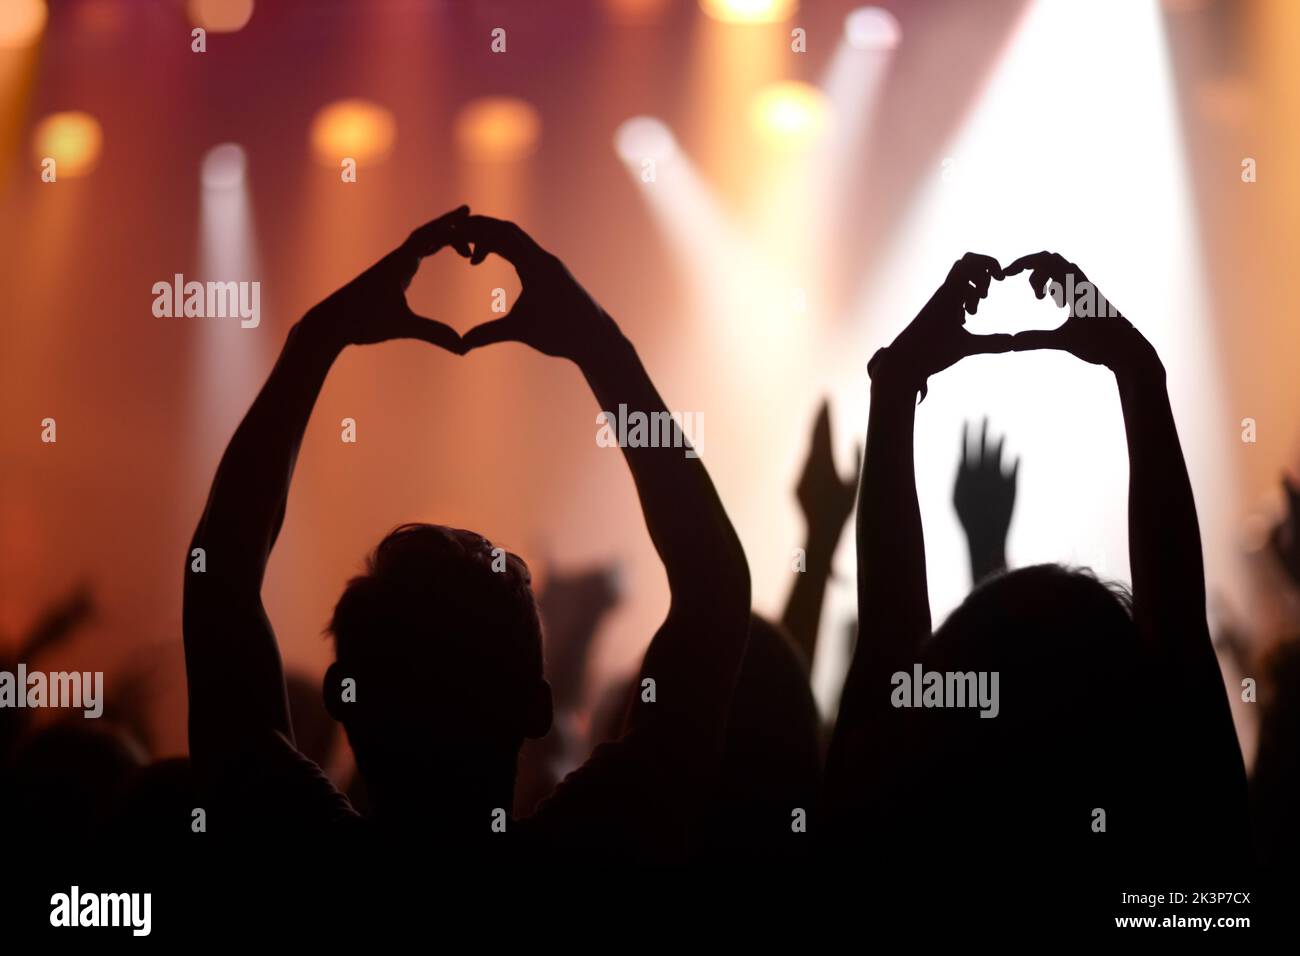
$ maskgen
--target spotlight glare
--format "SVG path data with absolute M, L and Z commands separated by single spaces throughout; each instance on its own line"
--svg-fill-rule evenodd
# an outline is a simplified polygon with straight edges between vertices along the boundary
M 661 120 L 647 116 L 636 116 L 624 121 L 617 129 L 614 139 L 615 151 L 624 162 L 631 164 L 652 160 L 659 161 L 667 158 L 676 152 L 677 146 L 673 133 Z
M 39 169 L 46 158 L 53 158 L 56 164 L 55 171 L 57 176 L 70 178 L 88 175 L 97 165 L 102 145 L 102 130 L 98 121 L 88 113 L 76 111 L 53 113 L 38 124 L 33 135 L 33 156 Z
M 823 93 L 812 85 L 795 81 L 775 83 L 761 89 L 750 105 L 750 120 L 762 139 L 784 145 L 805 145 L 815 140 L 825 129 L 830 118 L 830 108 Z
M 396 135 L 396 122 L 391 112 L 379 104 L 363 99 L 344 99 L 326 106 L 317 113 L 311 128 L 311 140 L 317 159 L 327 165 L 336 166 L 345 158 L 352 158 L 359 166 L 382 161 L 390 154 Z
M 714 19 L 729 23 L 769 23 L 784 20 L 798 9 L 798 0 L 700 0 L 700 5 L 704 12 Z
M 242 147 L 234 143 L 226 143 L 214 147 L 207 152 L 202 162 L 201 179 L 204 189 L 219 190 L 233 189 L 243 184 L 246 170 L 246 156 Z
M 463 155 L 472 161 L 489 162 L 510 162 L 524 158 L 533 152 L 540 137 L 541 119 L 534 107 L 524 100 L 513 97 L 484 97 L 473 101 L 463 107 L 456 119 L 454 137 Z
M 47 6 L 44 0 L 6 0 L 0 6 L 0 49 L 13 49 L 27 47 L 36 41 L 44 29 L 48 16 Z
M 888 11 L 879 7 L 861 7 L 849 13 L 845 20 L 845 35 L 849 44 L 857 50 L 880 51 L 892 50 L 899 44 L 901 37 L 901 28 L 896 18 Z
M 243 28 L 250 21 L 254 8 L 254 0 L 189 0 L 188 5 L 189 18 L 194 25 L 215 33 L 233 33 Z

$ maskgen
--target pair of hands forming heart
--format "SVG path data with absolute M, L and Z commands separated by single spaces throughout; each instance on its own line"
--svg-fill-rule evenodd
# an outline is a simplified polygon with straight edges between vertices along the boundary
M 1119 376 L 1162 370 L 1156 353 L 1144 337 L 1103 299 L 1079 267 L 1055 253 L 1042 252 L 1021 257 L 1004 269 L 995 258 L 969 252 L 954 264 L 947 278 L 905 330 L 885 349 L 878 350 L 867 367 L 874 380 L 884 373 L 918 389 L 924 399 L 928 376 L 944 370 L 968 355 L 1049 349 L 1064 350 L 1087 362 L 1107 366 Z M 1068 308 L 1069 318 L 1057 329 L 1028 331 L 1015 334 L 974 335 L 964 328 L 966 314 L 974 315 L 981 300 L 987 297 L 992 282 L 1027 271 L 1036 296 L 1042 300 L 1049 290 L 1057 306 Z
M 584 290 L 559 259 L 544 250 L 514 223 L 470 214 L 468 206 L 462 206 L 416 229 L 401 246 L 309 311 L 302 321 L 337 349 L 354 344 L 371 344 L 402 338 L 424 340 L 459 355 L 495 342 L 518 341 L 551 356 L 568 358 L 580 364 L 620 333 L 615 323 Z M 408 305 L 404 293 L 418 269 L 420 260 L 450 246 L 475 266 L 494 253 L 512 263 L 522 282 L 522 291 L 507 316 L 475 327 L 463 336 L 444 323 L 417 315 Z

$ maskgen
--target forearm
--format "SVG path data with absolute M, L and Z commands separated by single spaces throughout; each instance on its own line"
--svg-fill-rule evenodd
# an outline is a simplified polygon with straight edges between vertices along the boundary
M 851 822 L 876 790 L 873 784 L 888 768 L 899 743 L 890 729 L 890 676 L 898 670 L 910 670 L 922 641 L 929 633 L 930 623 L 922 530 L 915 485 L 913 442 L 916 386 L 892 384 L 884 374 L 874 378 L 857 519 L 859 617 L 861 632 L 846 680 L 826 768 L 828 806 Z
M 597 357 L 583 361 L 580 366 L 602 411 L 616 418 L 622 405 L 628 413 L 643 412 L 652 429 L 655 422 L 670 422 L 672 441 L 659 432 L 659 441 L 634 447 L 623 441 L 623 453 L 635 483 L 650 537 L 665 567 L 674 603 L 696 602 L 712 604 L 721 599 L 743 600 L 748 614 L 749 572 L 743 549 L 700 457 L 687 456 L 688 445 L 677 422 L 673 421 L 630 342 L 620 335 L 608 338 Z
M 1135 619 L 1151 653 L 1171 663 L 1197 662 L 1202 666 L 1214 660 L 1206 622 L 1206 590 L 1198 520 L 1192 490 L 1167 393 L 1163 368 L 1139 375 L 1131 374 L 1118 377 L 1130 464 L 1128 521 Z
M 976 586 L 989 576 L 1006 569 L 1007 565 L 1004 541 L 995 546 L 988 546 L 978 545 L 968 537 L 968 552 L 971 570 L 972 586 Z
M 923 534 L 914 472 L 915 387 L 882 376 L 873 383 L 856 530 L 858 573 L 859 620 L 872 623 L 872 633 L 863 633 L 857 657 L 865 664 L 874 662 L 892 672 L 896 665 L 913 661 L 918 646 L 931 633 Z
M 834 534 L 820 529 L 809 529 L 803 552 L 803 569 L 796 572 L 782 618 L 782 623 L 802 653 L 810 669 L 814 658 L 819 632 L 826 588 L 831 575 L 833 556 L 842 526 Z
M 1159 374 L 1120 377 L 1120 392 L 1130 456 L 1129 530 L 1135 622 L 1153 665 L 1160 710 L 1176 723 L 1184 744 L 1175 742 L 1169 752 L 1171 785 L 1185 792 L 1181 811 L 1191 816 L 1203 809 L 1217 818 L 1222 837 L 1230 848 L 1244 843 L 1245 771 L 1223 680 L 1206 621 L 1205 581 L 1195 504 L 1161 369 Z
M 292 332 L 273 371 L 235 433 L 220 462 L 207 504 L 190 547 L 204 549 L 204 569 L 196 570 L 187 554 L 183 600 L 183 632 L 189 694 L 191 754 L 203 762 L 222 752 L 233 751 L 267 727 L 292 737 L 279 651 L 259 595 L 267 560 L 283 519 L 291 475 L 311 410 L 337 349 L 325 347 L 299 325 Z
M 687 457 L 684 446 L 622 447 L 633 477 L 650 537 L 665 567 L 671 591 L 670 611 L 645 652 L 640 677 L 654 680 L 660 689 L 654 706 L 636 708 L 633 721 L 671 712 L 678 718 L 671 723 L 684 729 L 680 743 L 713 761 L 721 745 L 729 704 L 747 643 L 751 600 L 749 572 L 743 549 L 700 459 Z M 596 357 L 580 365 L 602 410 L 614 415 L 621 404 L 650 416 L 667 411 L 631 345 L 621 335 L 604 342 Z
M 209 578 L 256 593 L 260 588 L 270 552 L 282 524 L 293 470 L 311 412 L 339 348 L 325 342 L 301 324 L 293 328 L 270 376 L 234 434 L 220 462 L 191 546 L 205 549 Z

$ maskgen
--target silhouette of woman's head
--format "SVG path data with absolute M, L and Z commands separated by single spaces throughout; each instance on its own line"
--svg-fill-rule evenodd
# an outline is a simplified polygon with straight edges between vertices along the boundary
M 414 761 L 430 751 L 463 760 L 514 758 L 524 738 L 545 735 L 551 723 L 551 694 L 543 676 L 542 633 L 529 572 L 524 561 L 473 532 L 434 525 L 406 524 L 389 533 L 369 558 L 366 573 L 352 579 L 337 603 L 329 629 L 335 639 L 337 659 L 326 674 L 324 694 L 327 708 L 345 727 L 364 776 L 387 759 Z
M 1143 665 L 1127 592 L 1103 583 L 1089 571 L 1045 563 L 997 575 L 977 586 L 936 632 L 922 654 L 924 672 L 976 675 L 981 687 L 996 688 L 994 706 L 942 707 L 917 711 L 916 791 L 925 797 L 912 805 L 947 839 L 983 835 L 1004 845 L 1057 853 L 1062 841 L 1087 840 L 1091 808 L 1112 807 L 1142 791 L 1132 742 L 1144 727 L 1141 686 Z

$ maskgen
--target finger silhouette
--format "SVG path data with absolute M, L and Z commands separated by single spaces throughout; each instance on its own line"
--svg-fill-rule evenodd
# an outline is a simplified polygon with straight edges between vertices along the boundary
M 1004 276 L 1010 276 L 1018 274 L 1028 269 L 1038 268 L 1044 265 L 1050 257 L 1050 253 L 1043 251 L 1020 257 L 1013 261 L 1004 271 Z
M 1016 333 L 1013 337 L 1013 351 L 1028 351 L 1045 349 L 1062 350 L 1069 351 L 1069 345 L 1065 335 L 1058 329 L 1051 330 L 1032 330 Z
M 975 335 L 967 333 L 964 342 L 964 355 L 987 354 L 998 354 L 1014 351 L 1014 336 L 1010 334 Z
M 458 228 L 469 215 L 469 205 L 461 205 L 452 211 L 434 219 L 413 231 L 407 241 L 406 246 L 418 256 L 423 257 L 430 255 L 448 244 L 456 245 L 459 252 L 466 248 L 464 240 L 457 235 Z
M 503 318 L 485 323 L 470 330 L 465 334 L 463 341 L 467 351 L 501 342 L 517 340 L 518 321 L 509 315 Z

